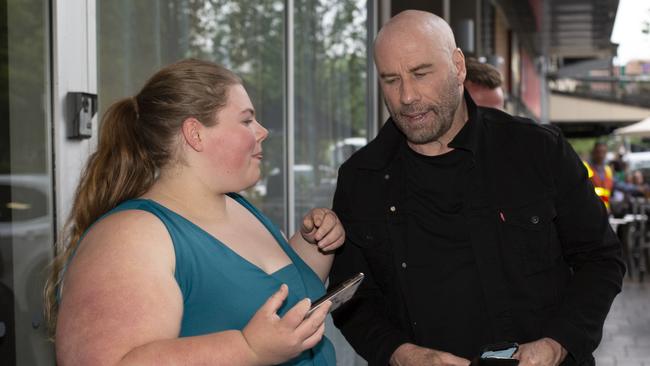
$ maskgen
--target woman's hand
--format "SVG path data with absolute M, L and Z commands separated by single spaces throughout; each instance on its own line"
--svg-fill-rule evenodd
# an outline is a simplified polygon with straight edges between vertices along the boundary
M 320 341 L 324 333 L 324 320 L 332 303 L 328 302 L 305 319 L 306 314 L 310 307 L 311 303 L 309 299 L 304 299 L 291 308 L 281 319 L 276 312 L 282 305 L 288 294 L 288 287 L 284 283 L 277 292 L 273 294 L 257 312 L 242 331 L 255 360 L 255 364 L 264 365 L 283 363 L 297 356 L 305 350 L 312 348 Z
M 303 218 L 300 232 L 304 240 L 312 244 L 316 244 L 321 251 L 331 251 L 341 246 L 345 240 L 345 231 L 340 221 L 336 215 L 332 210 L 324 208 L 314 208 L 307 213 Z

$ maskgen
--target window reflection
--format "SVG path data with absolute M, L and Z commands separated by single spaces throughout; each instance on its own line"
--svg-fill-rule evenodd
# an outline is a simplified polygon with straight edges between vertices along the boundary
M 45 279 L 44 269 L 51 258 L 53 241 L 51 205 L 52 189 L 50 167 L 49 76 L 49 2 L 40 0 L 11 0 L 0 2 L 0 99 L 0 364 L 5 365 L 54 365 L 52 345 L 47 341 L 42 319 L 42 291 Z
M 138 2 L 122 1 L 98 2 L 99 99 L 101 111 L 122 96 L 135 94 L 147 76 L 163 65 L 184 57 L 195 57 L 212 60 L 232 69 L 241 76 L 257 110 L 258 119 L 270 132 L 265 143 L 265 159 L 262 166 L 262 180 L 244 194 L 276 223 L 285 223 L 284 168 L 283 146 L 287 143 L 284 131 L 284 1 L 262 0 L 254 2 L 223 0 L 181 0 L 171 1 L 143 0 Z M 295 159 L 296 221 L 310 207 L 331 205 L 338 166 L 360 143 L 348 143 L 350 137 L 366 138 L 366 40 L 366 1 L 352 0 L 301 0 L 294 3 L 295 71 Z
M 245 192 L 247 197 L 277 224 L 284 222 L 284 198 L 282 190 L 268 190 L 266 186 L 268 172 L 282 169 L 284 136 L 284 96 L 283 92 L 284 72 L 284 1 L 272 0 L 247 1 L 217 0 L 177 0 L 173 1 L 144 0 L 136 2 L 126 1 L 98 1 L 99 104 L 101 113 L 114 101 L 126 95 L 134 95 L 153 72 L 164 65 L 186 57 L 195 57 L 220 63 L 236 72 L 244 81 L 245 86 L 255 106 L 257 118 L 270 132 L 264 144 L 264 161 L 262 167 L 262 179 L 256 187 Z M 282 187 L 284 174 L 278 174 Z
M 366 54 L 367 30 L 366 1 L 352 0 L 297 0 L 295 4 L 295 78 L 296 82 L 295 119 L 295 158 L 296 222 L 297 228 L 303 214 L 310 208 L 317 206 L 330 207 L 335 188 L 337 170 L 340 164 L 355 151 L 366 143 L 366 99 L 367 91 L 366 76 L 367 58 Z

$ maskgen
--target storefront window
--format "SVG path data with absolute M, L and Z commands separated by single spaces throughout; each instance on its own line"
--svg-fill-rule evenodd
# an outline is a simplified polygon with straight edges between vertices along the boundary
M 33 0 L 0 2 L 0 112 L 0 364 L 5 365 L 54 365 L 54 358 L 51 343 L 47 340 L 42 313 L 42 291 L 45 279 L 45 269 L 52 256 L 53 237 L 51 155 L 50 129 L 49 24 L 49 2 Z
M 235 71 L 242 79 L 256 109 L 258 119 L 270 132 L 264 144 L 264 159 L 262 178 L 256 186 L 243 193 L 279 226 L 285 221 L 285 214 L 283 152 L 284 138 L 284 2 L 280 0 L 261 0 L 253 3 L 248 1 L 214 0 L 209 1 L 179 0 L 171 1 L 144 0 L 140 1 L 98 1 L 98 29 L 99 95 L 100 113 L 116 100 L 137 93 L 148 77 L 161 67 L 182 58 L 191 57 L 214 61 Z
M 367 92 L 367 22 L 366 1 L 352 0 L 297 0 L 295 4 L 294 14 L 295 24 L 295 129 L 293 133 L 295 141 L 294 171 L 296 228 L 304 214 L 312 207 L 331 207 L 336 184 L 337 170 L 341 163 L 355 151 L 366 144 L 367 107 L 366 102 Z

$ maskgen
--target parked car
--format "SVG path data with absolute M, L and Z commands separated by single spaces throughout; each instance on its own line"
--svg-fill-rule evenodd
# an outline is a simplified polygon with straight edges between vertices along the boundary
M 52 221 L 50 217 L 49 200 L 50 181 L 48 175 L 0 175 L 0 238 L 14 237 L 23 238 L 40 235 L 51 232 Z
M 51 205 L 51 185 L 49 176 L 38 174 L 24 175 L 0 175 L 0 290 L 2 290 L 0 305 L 0 321 L 4 326 L 4 333 L 0 339 L 0 360 L 14 360 L 20 354 L 20 364 L 31 365 L 48 365 L 53 363 L 53 346 L 45 341 L 46 334 L 42 316 L 43 312 L 42 294 L 47 266 L 51 259 L 53 251 L 53 223 Z

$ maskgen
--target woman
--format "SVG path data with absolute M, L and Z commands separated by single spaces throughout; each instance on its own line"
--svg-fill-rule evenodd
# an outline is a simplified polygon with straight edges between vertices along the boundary
M 68 226 L 68 236 L 57 257 L 46 289 L 49 319 L 54 326 L 57 358 L 59 365 L 163 365 L 167 364 L 264 365 L 284 363 L 292 365 L 335 365 L 333 346 L 322 334 L 329 305 L 305 318 L 311 301 L 324 293 L 323 283 L 331 265 L 334 250 L 344 242 L 344 231 L 334 212 L 324 208 L 313 209 L 304 217 L 302 229 L 287 241 L 269 220 L 236 192 L 253 186 L 260 176 L 261 144 L 269 132 L 256 121 L 254 109 L 239 78 L 229 71 L 209 62 L 187 59 L 158 71 L 136 96 L 118 101 L 109 108 L 102 122 L 98 151 L 90 157 L 79 184 Z

